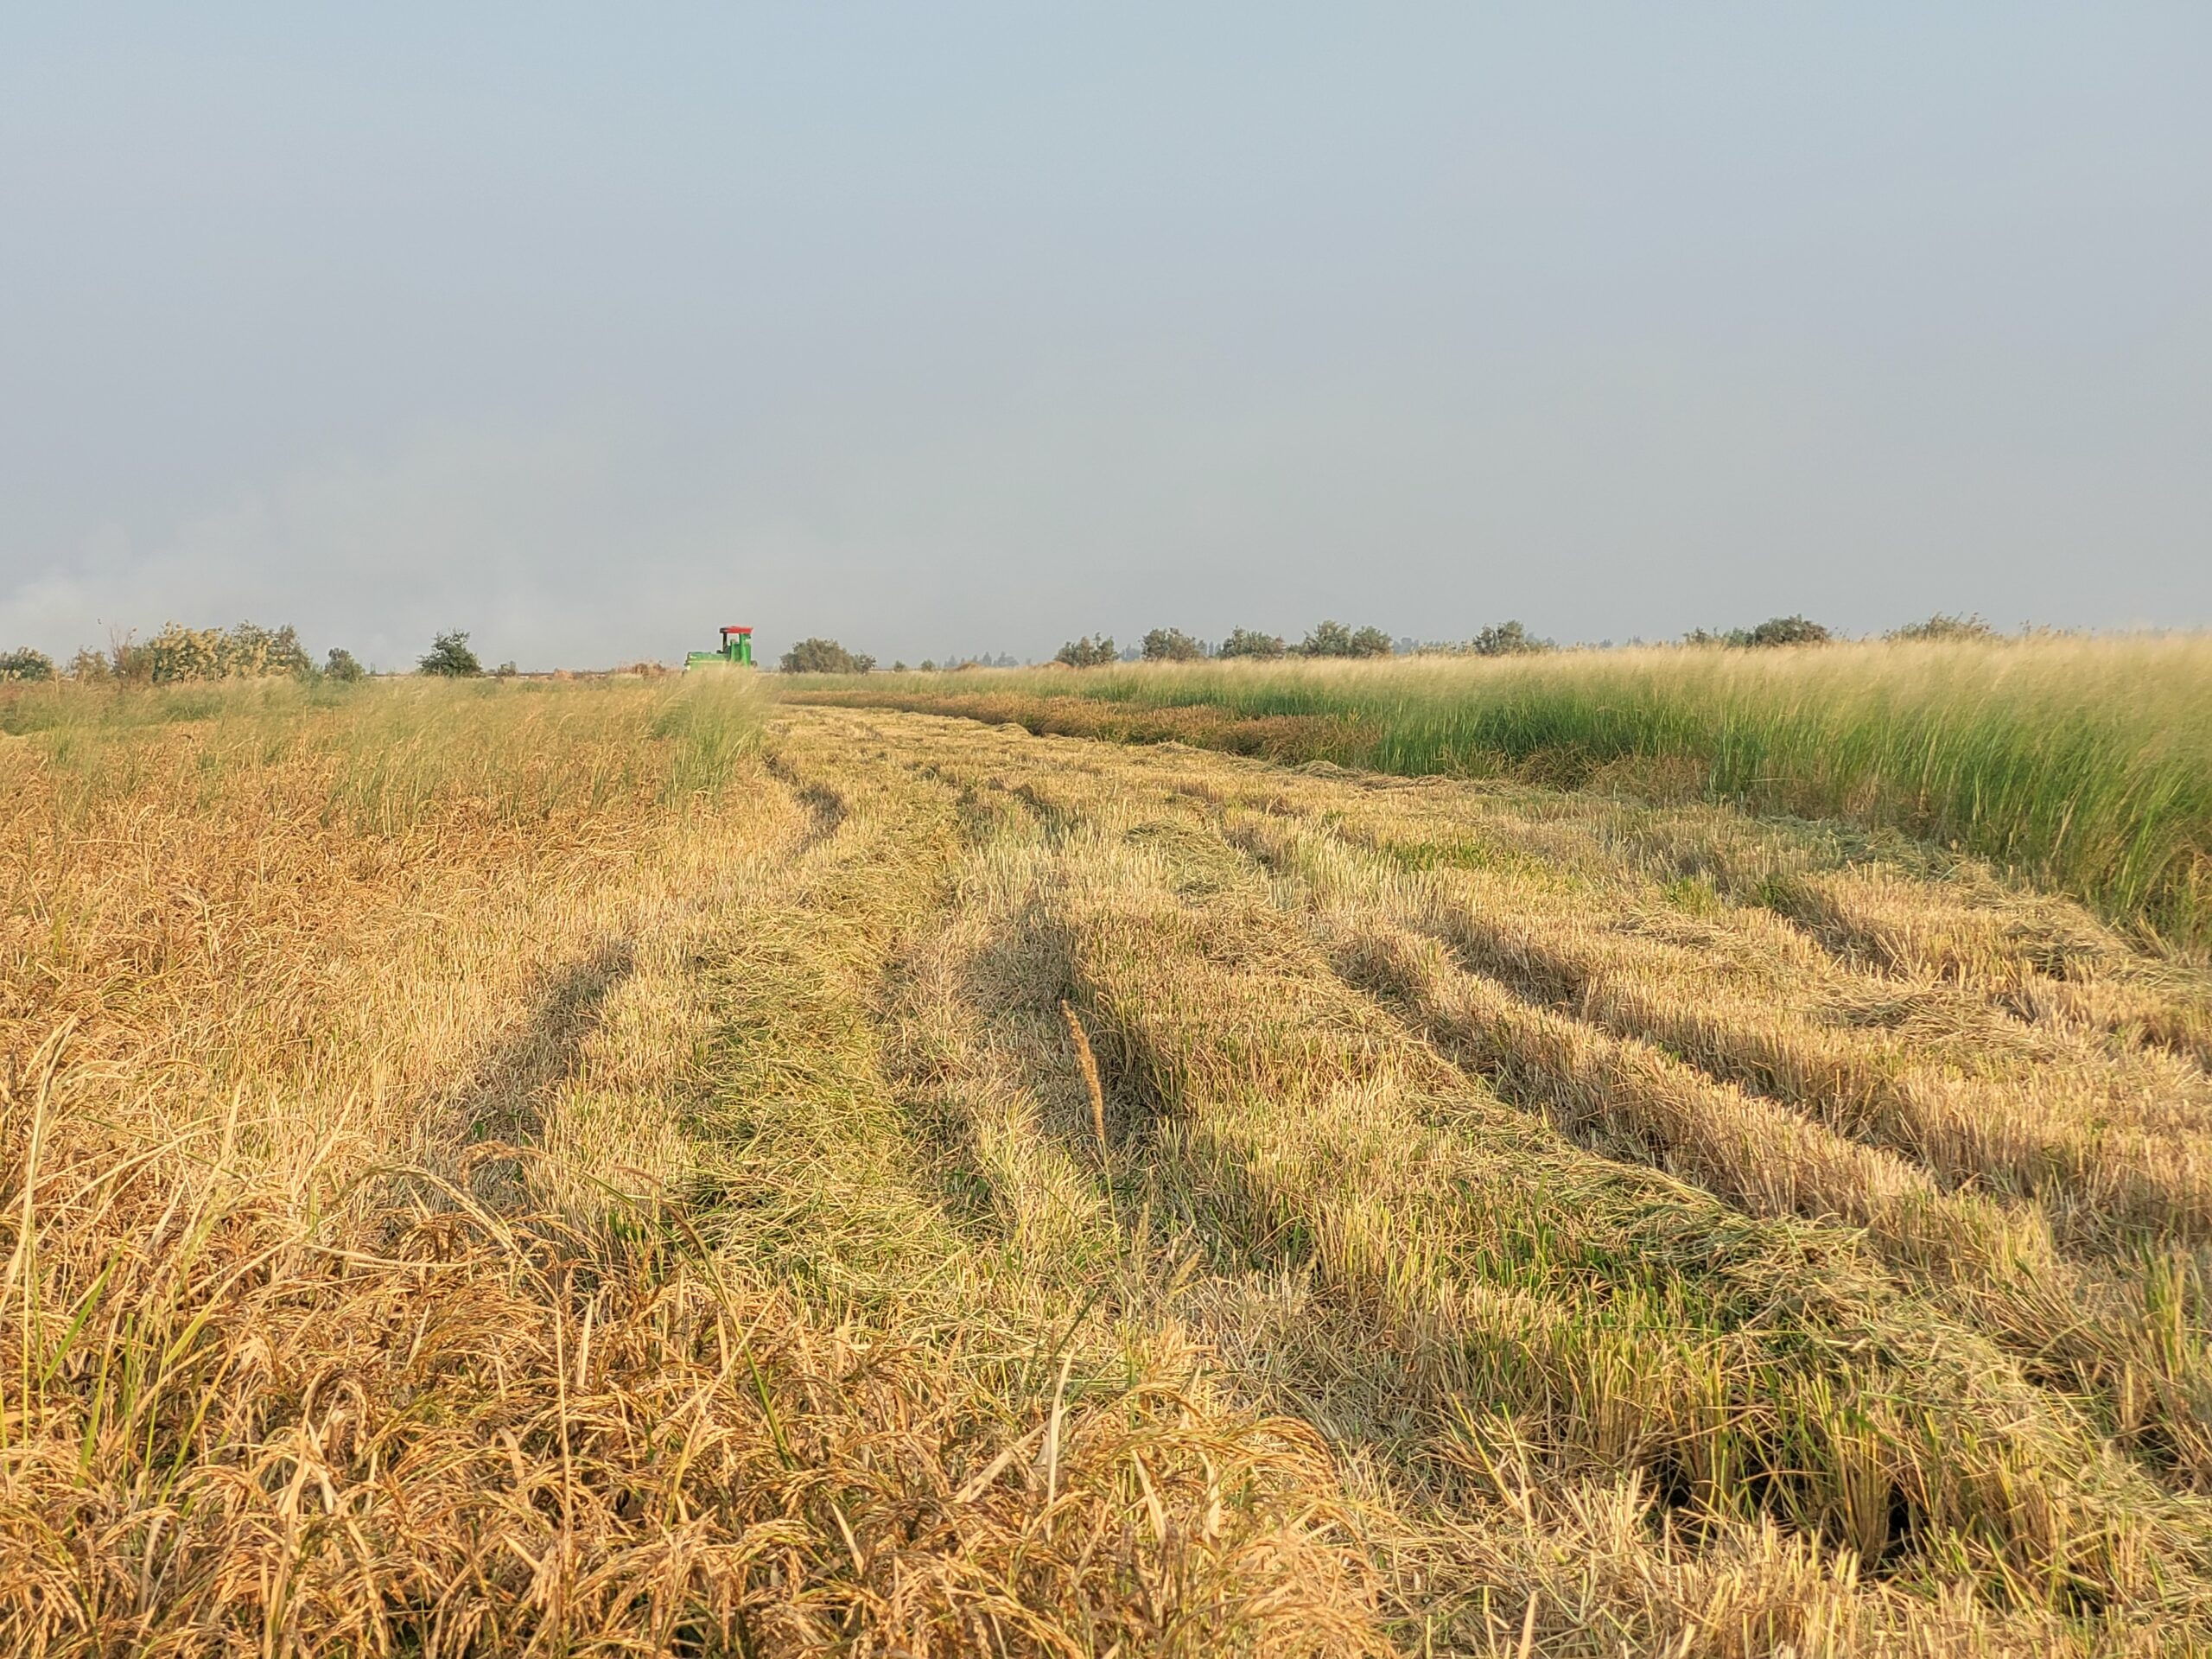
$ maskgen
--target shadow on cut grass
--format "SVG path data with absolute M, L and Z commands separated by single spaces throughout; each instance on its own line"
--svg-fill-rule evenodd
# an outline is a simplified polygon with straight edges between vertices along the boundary
M 578 1075 L 586 1047 L 602 1021 L 607 999 L 637 970 L 634 949 L 628 940 L 608 940 L 584 958 L 548 974 L 530 1014 L 486 1055 L 442 1113 L 453 1133 L 439 1139 L 472 1147 L 492 1144 L 532 1147 L 543 1138 L 545 1097 L 560 1084 Z M 499 1209 L 512 1209 L 525 1200 L 522 1162 L 513 1156 L 469 1158 L 470 1186 L 479 1199 Z

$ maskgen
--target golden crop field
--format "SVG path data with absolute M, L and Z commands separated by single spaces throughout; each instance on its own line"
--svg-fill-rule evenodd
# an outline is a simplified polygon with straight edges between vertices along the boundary
M 727 676 L 695 682 L 27 690 L 0 721 L 0 1648 L 16 1653 L 1382 1654 L 2150 1654 L 2212 1646 L 2212 976 L 2059 897 L 1894 835 L 1508 781 L 1401 777 L 1162 745 L 1129 747 L 894 709 L 779 705 Z

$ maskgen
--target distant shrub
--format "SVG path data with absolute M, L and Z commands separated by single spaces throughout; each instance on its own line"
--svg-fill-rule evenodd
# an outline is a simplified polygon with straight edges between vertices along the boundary
M 244 621 L 229 629 L 193 629 L 171 621 L 152 638 L 142 643 L 126 636 L 115 641 L 110 654 L 113 677 L 124 681 L 162 683 L 277 677 L 308 677 L 314 665 L 291 626 L 270 629 Z
M 464 631 L 452 631 L 436 635 L 431 650 L 418 659 L 418 672 L 428 676 L 448 677 L 475 677 L 484 673 L 480 662 L 468 645 L 470 634 Z
M 23 647 L 0 653 L 0 681 L 50 681 L 55 677 L 54 666 L 50 658 L 33 648 Z
M 934 659 L 924 658 L 919 665 L 920 671 L 925 672 L 935 672 L 938 669 L 938 665 Z
M 1283 638 L 1238 626 L 1224 640 L 1217 653 L 1220 658 L 1280 658 L 1287 653 Z
M 1751 629 L 1738 628 L 1719 632 L 1694 628 L 1681 638 L 1683 645 L 1694 646 L 1761 647 L 1815 645 L 1830 642 L 1834 637 L 1827 628 L 1798 614 L 1770 619 Z
M 326 678 L 342 683 L 354 683 L 366 678 L 367 671 L 349 652 L 341 647 L 333 647 L 328 652 L 322 671 Z
M 1351 655 L 1352 631 L 1346 626 L 1332 620 L 1325 620 L 1311 629 L 1302 642 L 1294 648 L 1296 654 L 1311 658 L 1346 658 Z
M 89 647 L 79 649 L 71 660 L 66 671 L 70 678 L 79 683 L 106 683 L 115 677 L 109 655 Z
M 1117 652 L 1113 638 L 1105 635 L 1086 637 L 1065 643 L 1055 655 L 1054 660 L 1071 667 L 1085 668 L 1105 665 L 1117 661 Z
M 1978 614 L 1963 616 L 1938 613 L 1922 621 L 1908 624 L 1891 631 L 1884 637 L 1894 641 L 1939 642 L 1992 640 L 2000 637 L 1998 630 Z
M 1377 627 L 1365 626 L 1355 630 L 1331 619 L 1316 625 L 1296 649 L 1297 654 L 1310 658 L 1362 658 L 1391 656 L 1394 647 L 1390 636 Z
M 1468 648 L 1472 654 L 1482 656 L 1508 656 L 1540 653 L 1557 650 L 1554 641 L 1529 635 L 1522 623 L 1516 620 L 1509 620 L 1503 623 L 1483 628 L 1470 640 Z
M 149 645 L 138 643 L 132 636 L 127 634 L 113 639 L 109 653 L 114 678 L 124 683 L 143 683 L 152 679 L 153 657 Z
M 864 674 L 874 669 L 873 656 L 849 652 L 835 639 L 812 637 L 799 641 L 783 654 L 779 665 L 785 673 Z
M 1200 658 L 1205 655 L 1205 647 L 1199 640 L 1179 629 L 1172 628 L 1155 628 L 1147 632 L 1142 642 L 1142 658 L 1149 661 L 1188 661 Z
M 1827 628 L 1801 615 L 1769 619 L 1750 631 L 1744 643 L 1754 647 L 1815 645 L 1830 642 L 1832 635 Z

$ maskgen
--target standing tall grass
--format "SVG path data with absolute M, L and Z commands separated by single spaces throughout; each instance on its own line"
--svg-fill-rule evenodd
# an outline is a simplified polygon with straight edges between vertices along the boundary
M 1689 789 L 1754 809 L 1836 817 L 1953 845 L 2032 880 L 2070 892 L 2152 937 L 2200 950 L 2212 944 L 2212 637 L 2191 635 L 1996 642 L 1868 644 L 1783 652 L 1646 650 L 1505 659 L 1422 659 L 1373 665 L 1323 664 L 1160 665 L 993 677 L 973 689 L 997 704 L 1007 696 L 1098 699 L 1130 709 L 1206 709 L 1244 721 L 1306 716 L 1310 757 L 1401 773 L 1522 776 L 1546 782 Z M 884 686 L 902 706 L 925 707 L 971 683 L 915 678 Z
M 674 802 L 719 791 L 758 741 L 761 699 L 753 682 L 726 678 L 665 691 L 647 685 L 482 682 L 460 686 L 423 679 L 359 686 L 271 679 L 135 687 L 27 686 L 0 696 L 0 743 L 20 738 L 23 757 L 44 763 L 66 822 L 183 769 L 197 779 L 200 804 L 212 808 L 232 786 L 286 765 L 312 771 L 322 792 L 316 810 L 324 821 L 361 834 L 396 834 L 460 803 L 474 821 L 530 829 L 563 814 L 602 810 L 620 800 Z

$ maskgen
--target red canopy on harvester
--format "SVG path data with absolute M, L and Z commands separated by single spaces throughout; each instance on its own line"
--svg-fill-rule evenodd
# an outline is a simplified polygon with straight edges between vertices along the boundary
M 748 634 L 753 630 L 750 626 L 731 625 L 723 626 L 719 630 L 720 633 L 726 636 L 732 633 Z

